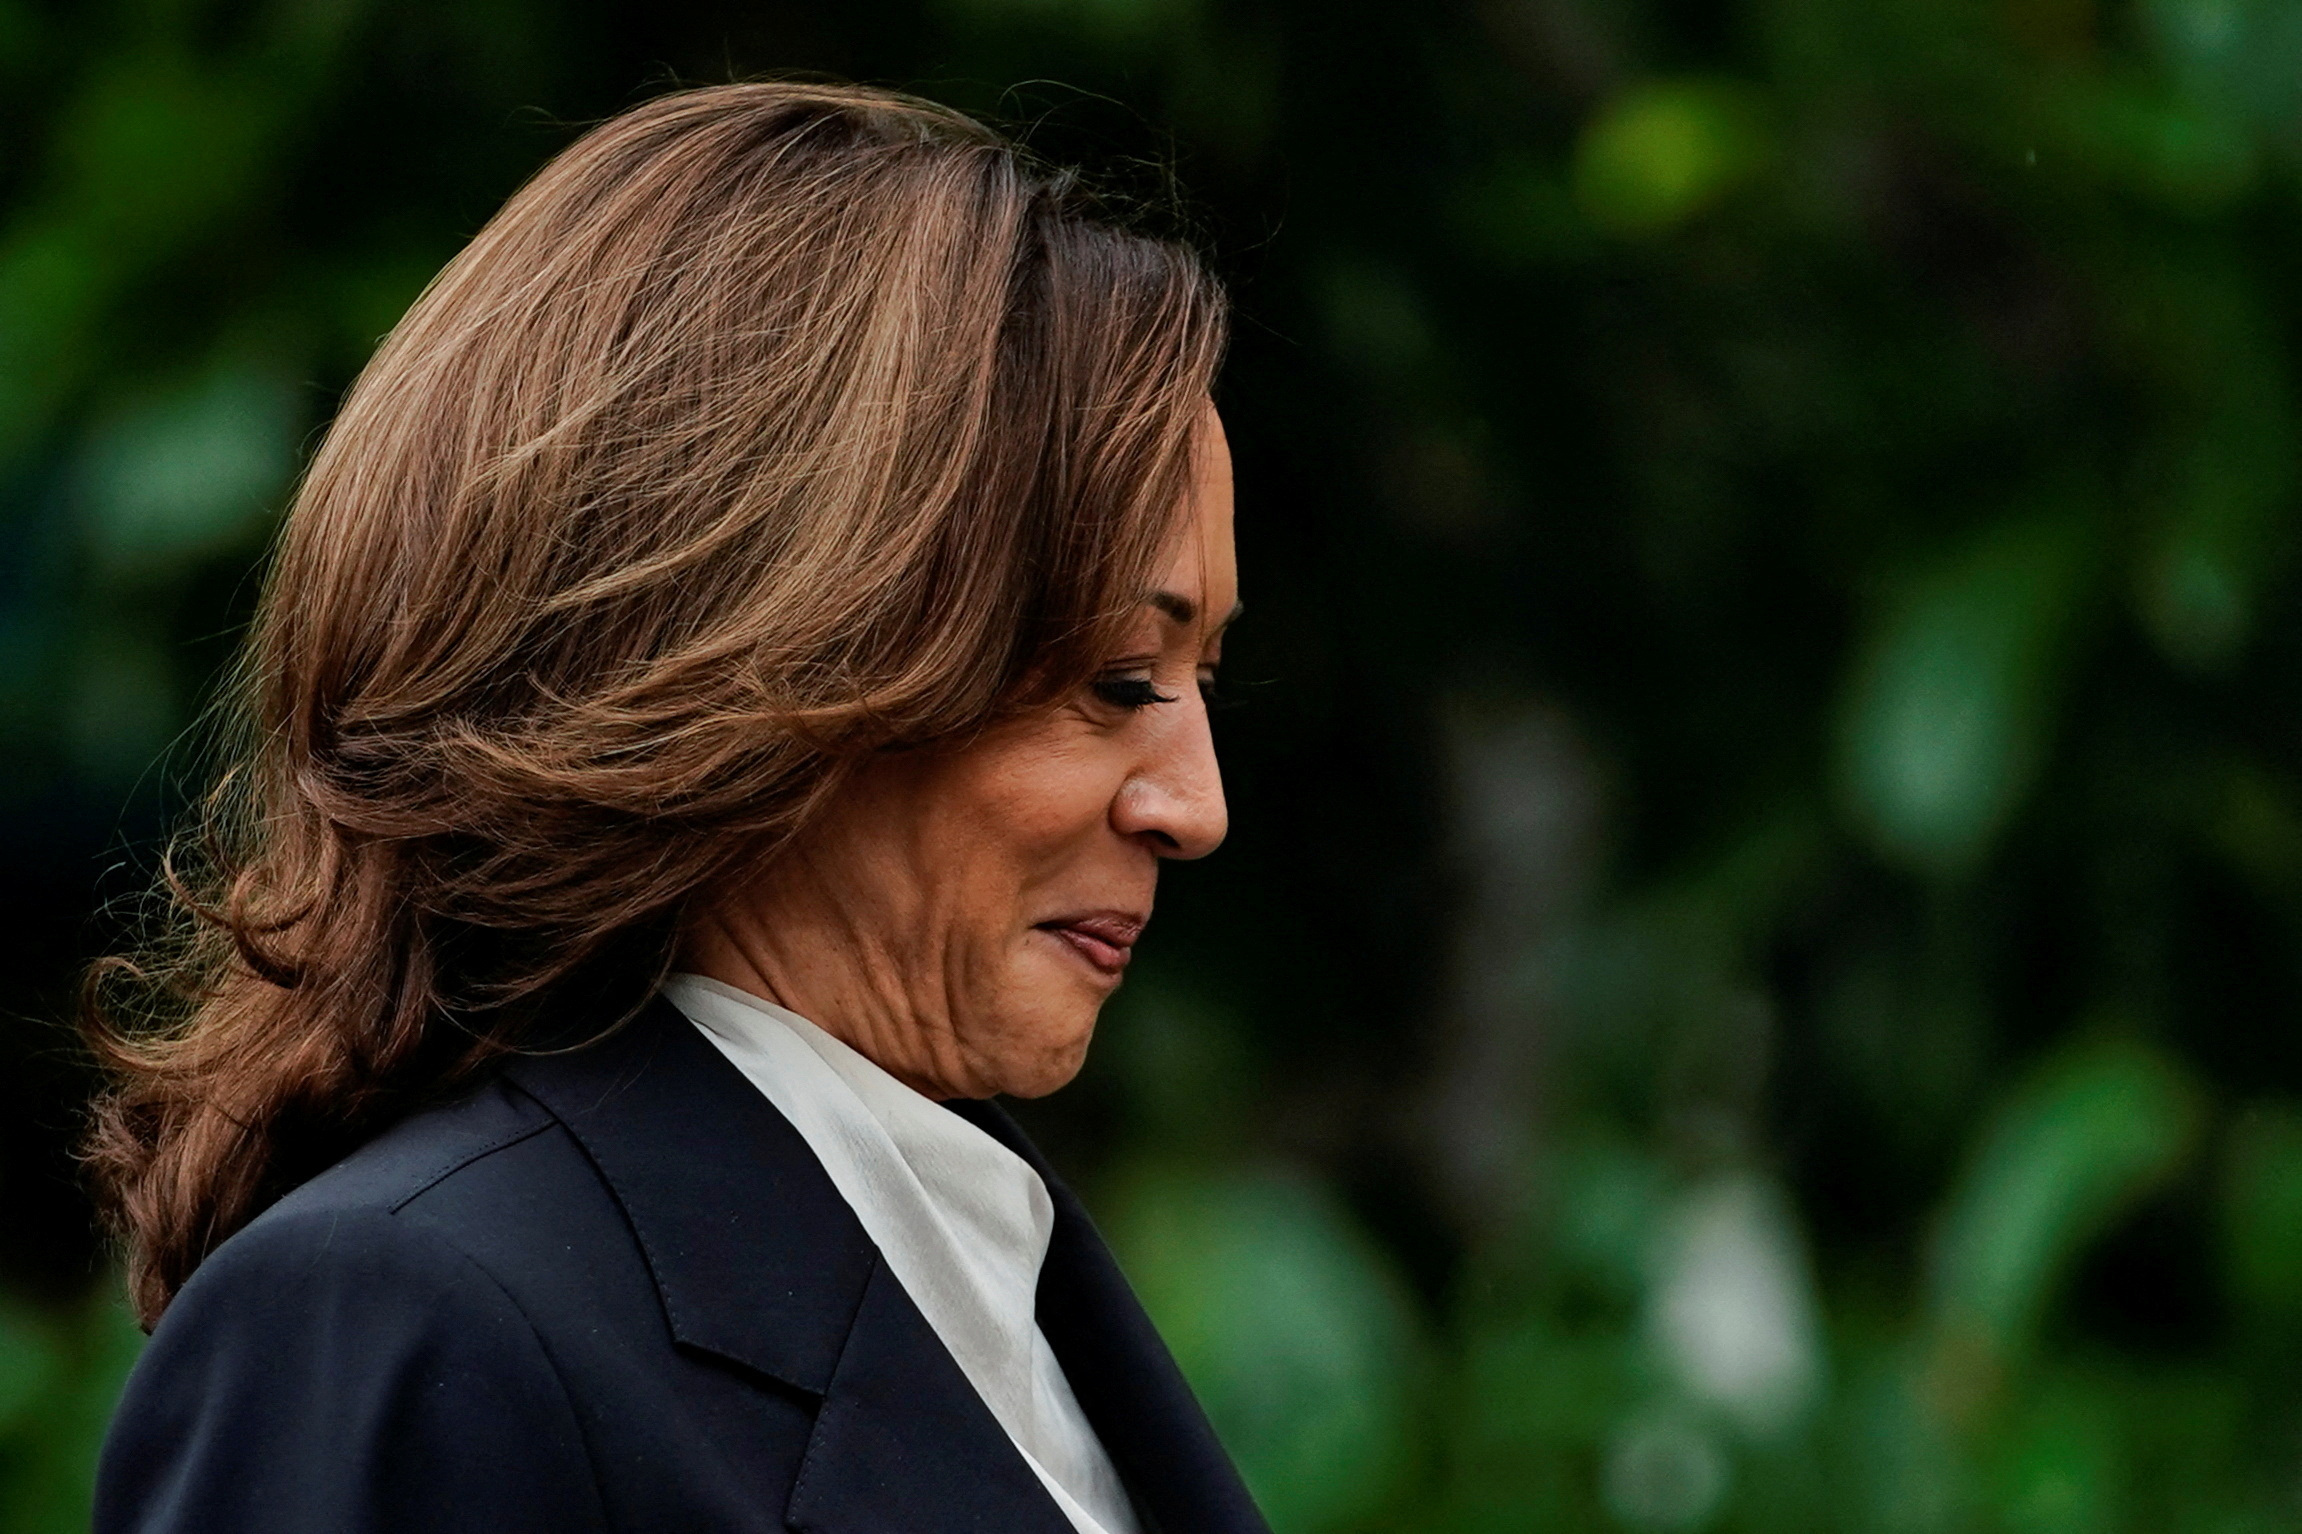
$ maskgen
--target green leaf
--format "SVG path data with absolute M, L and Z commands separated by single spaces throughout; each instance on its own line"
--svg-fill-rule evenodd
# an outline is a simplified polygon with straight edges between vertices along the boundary
M 2259 1106 L 2239 1119 L 2229 1141 L 2220 1191 L 2220 1216 L 2226 1281 L 2233 1297 L 2250 1317 L 2289 1333 L 2302 1325 L 2302 1105 L 2278 1103 Z
M 1727 82 L 1679 80 L 1636 85 L 1610 101 L 1584 130 L 1575 152 L 1574 183 L 1578 201 L 1594 225 L 1619 235 L 1644 236 L 1663 233 L 1711 208 L 1766 167 L 1774 151 L 1757 96 L 1746 87 Z
M 1918 581 L 1884 616 L 1857 667 L 1842 714 L 1840 780 L 1857 822 L 1882 853 L 1899 862 L 1937 875 L 1964 872 L 1980 860 L 2030 788 L 2044 754 L 2072 630 L 2085 592 L 2093 553 L 2084 523 L 2056 516 L 1994 527 L 1939 571 Z
M 2065 1384 L 2026 1404 L 1996 1443 L 1995 1490 L 2001 1526 L 2009 1534 L 2103 1534 L 2124 1525 L 2124 1455 L 2114 1403 L 2100 1390 L 2084 1390 Z
M 1307 1534 L 1354 1527 L 1377 1512 L 1396 1492 L 1403 1472 L 1416 1353 L 1415 1329 L 1406 1298 L 1381 1259 L 1327 1192 L 1306 1179 L 1278 1172 L 1223 1173 L 1147 1168 L 1123 1182 L 1109 1221 L 1115 1250 L 1278 1534 Z
M 11 1431 L 28 1416 L 54 1387 L 65 1361 L 53 1325 L 44 1317 L 19 1302 L 0 1297 L 0 1432 Z
M 1943 1215 L 1930 1276 L 1930 1311 L 1938 1337 L 1951 1349 L 1979 1348 L 1981 1364 L 2016 1357 L 2031 1344 L 2054 1285 L 2079 1253 L 2138 1198 L 2174 1170 L 2190 1143 L 2196 1113 L 2189 1085 L 2171 1063 L 2138 1046 L 2114 1042 L 2060 1057 L 2012 1094 L 1992 1117 Z
M 101 563 L 112 570 L 174 567 L 192 556 L 234 543 L 269 510 L 294 471 L 301 417 L 293 382 L 275 370 L 228 360 L 180 386 L 127 403 L 99 421 L 81 451 L 81 488 L 85 531 Z

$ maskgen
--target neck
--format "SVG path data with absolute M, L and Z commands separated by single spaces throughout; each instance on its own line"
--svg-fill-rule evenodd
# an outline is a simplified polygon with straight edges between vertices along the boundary
M 747 900 L 740 908 L 714 907 L 688 929 L 680 948 L 680 964 L 685 969 L 797 1013 L 914 1090 L 934 1100 L 989 1094 L 971 1089 L 974 1073 L 947 1020 L 926 1016 L 889 977 L 896 973 L 860 932 L 821 909 Z

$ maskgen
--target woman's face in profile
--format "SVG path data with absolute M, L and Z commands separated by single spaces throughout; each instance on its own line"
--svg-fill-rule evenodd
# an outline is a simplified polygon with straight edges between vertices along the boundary
M 795 1010 L 929 1096 L 1041 1095 L 1065 1084 L 1080 1069 L 1100 1006 L 1116 989 L 1151 910 L 1160 861 L 1208 854 L 1225 836 L 1226 808 L 1203 695 L 1238 600 L 1229 449 L 1210 407 L 1189 507 L 1124 645 L 1080 693 L 1053 710 L 1008 723 L 953 749 L 894 754 L 872 762 L 766 877 L 706 914 L 688 943 L 688 965 Z

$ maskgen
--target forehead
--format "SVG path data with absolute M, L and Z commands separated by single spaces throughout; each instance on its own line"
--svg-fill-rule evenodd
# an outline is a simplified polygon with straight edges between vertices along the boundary
M 1161 565 L 1145 599 L 1144 621 L 1204 632 L 1214 632 L 1230 621 L 1237 604 L 1236 556 L 1233 541 L 1233 493 L 1230 455 L 1221 422 L 1211 404 L 1200 424 L 1194 446 L 1194 471 Z
M 1160 610 L 1183 623 L 1212 610 L 1219 618 L 1236 600 L 1236 557 L 1233 536 L 1233 512 L 1228 475 L 1219 483 L 1202 479 L 1178 524 L 1155 583 L 1158 593 L 1188 598 L 1180 603 L 1151 599 Z
M 1211 404 L 1202 418 L 1194 442 L 1194 469 L 1168 562 L 1170 570 L 1194 563 L 1210 578 L 1232 565 L 1232 526 L 1234 507 L 1232 461 L 1221 419 Z

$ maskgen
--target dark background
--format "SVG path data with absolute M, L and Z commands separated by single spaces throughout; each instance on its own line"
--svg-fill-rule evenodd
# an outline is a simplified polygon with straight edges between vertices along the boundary
M 1084 1187 L 1283 1534 L 1360 1530 L 2272 1531 L 2302 1528 L 2302 586 L 2295 580 L 2297 263 L 2302 237 L 2302 9 L 2284 0 L 1443 0 L 960 0 L 862 5 L 508 0 L 0 0 L 0 1437 L 0 1531 L 78 1527 L 96 1432 L 133 1344 L 68 1158 L 86 1082 L 65 1022 L 77 966 L 118 937 L 199 762 L 181 743 L 244 616 L 273 517 L 340 391 L 427 276 L 581 126 L 670 85 L 805 69 L 909 87 L 985 114 L 1149 199 L 1175 178 L 1241 309 L 1221 402 L 1237 453 L 1246 598 L 1219 723 L 1236 829 L 1215 861 L 1171 872 L 1156 929 L 1080 1083 L 1029 1117 Z

